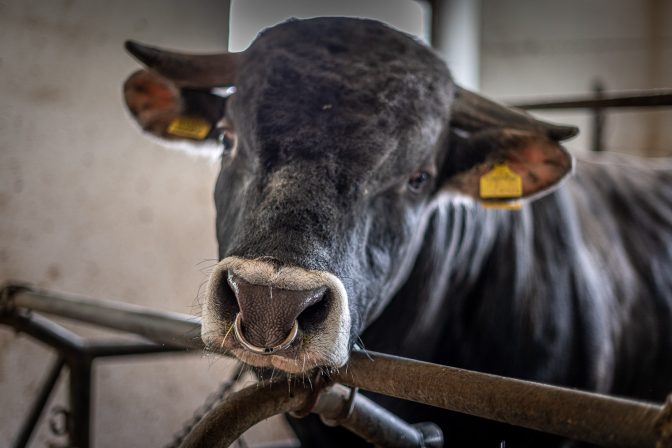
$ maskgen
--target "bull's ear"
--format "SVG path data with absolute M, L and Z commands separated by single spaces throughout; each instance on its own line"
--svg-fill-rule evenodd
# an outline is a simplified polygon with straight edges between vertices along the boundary
M 128 40 L 125 48 L 148 68 L 132 74 L 124 83 L 124 93 L 125 101 L 131 113 L 143 130 L 166 141 L 188 141 L 192 143 L 207 143 L 221 138 L 223 130 L 218 129 L 218 125 L 225 115 L 226 97 L 219 94 L 223 87 L 234 86 L 236 71 L 239 55 L 235 53 L 200 55 L 183 54 L 144 45 Z
M 124 98 L 127 106 L 133 117 L 144 131 L 167 141 L 187 140 L 193 142 L 215 141 L 219 134 L 217 123 L 224 117 L 226 99 L 213 94 L 206 90 L 191 89 L 178 87 L 170 80 L 156 73 L 145 70 L 139 70 L 131 75 L 124 84 Z
M 463 89 L 458 89 L 454 103 L 451 125 L 452 140 L 444 164 L 444 178 L 448 189 L 467 195 L 486 204 L 500 204 L 520 199 L 537 197 L 550 191 L 573 171 L 573 158 L 559 142 L 577 134 L 578 130 L 574 127 L 557 125 L 540 121 L 521 111 L 505 107 Z

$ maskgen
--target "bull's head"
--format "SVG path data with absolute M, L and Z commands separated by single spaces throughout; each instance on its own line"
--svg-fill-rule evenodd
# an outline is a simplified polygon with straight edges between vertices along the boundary
M 125 84 L 125 100 L 143 129 L 166 140 L 185 140 L 221 146 L 221 169 L 215 193 L 220 261 L 211 276 L 203 311 L 203 340 L 210 346 L 227 349 L 251 365 L 276 367 L 288 372 L 304 372 L 317 366 L 336 367 L 345 364 L 350 349 L 364 328 L 376 318 L 407 277 L 420 247 L 426 222 L 439 201 L 459 197 L 479 200 L 479 178 L 496 163 L 504 162 L 521 176 L 524 199 L 548 191 L 572 170 L 572 159 L 557 142 L 574 135 L 577 129 L 540 122 L 523 113 L 502 106 L 455 86 L 443 62 L 430 50 L 408 36 L 371 20 L 323 18 L 285 23 L 264 31 L 244 53 L 200 56 L 178 54 L 131 43 L 126 48 L 149 68 L 133 74 Z M 235 85 L 235 94 L 225 98 L 212 89 Z

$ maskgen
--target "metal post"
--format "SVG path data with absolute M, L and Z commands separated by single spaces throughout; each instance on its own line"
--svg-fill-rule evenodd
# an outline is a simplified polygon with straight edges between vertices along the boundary
M 68 430 L 71 445 L 78 448 L 88 448 L 91 444 L 91 428 L 90 424 L 92 420 L 91 391 L 93 381 L 92 374 L 92 359 L 86 356 L 69 363 L 70 375 L 70 392 L 69 396 L 70 410 L 70 415 L 68 419 Z
M 604 146 L 603 137 L 606 117 L 605 116 L 605 112 L 603 108 L 596 105 L 592 110 L 593 115 L 592 120 L 592 150 L 597 152 L 604 151 Z M 593 82 L 593 87 L 594 97 L 597 102 L 604 98 L 604 83 L 599 79 Z

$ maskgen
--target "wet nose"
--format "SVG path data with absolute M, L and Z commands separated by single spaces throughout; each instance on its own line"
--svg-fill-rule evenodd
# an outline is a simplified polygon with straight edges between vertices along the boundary
M 227 281 L 235 296 L 239 309 L 239 314 L 236 319 L 236 331 L 243 334 L 237 334 L 239 341 L 249 349 L 257 348 L 266 353 L 273 352 L 272 348 L 284 344 L 290 344 L 296 335 L 299 316 L 310 307 L 322 301 L 326 295 L 327 287 L 322 287 L 309 290 L 290 290 L 274 287 L 270 285 L 260 285 L 251 283 L 229 271 L 227 275 Z

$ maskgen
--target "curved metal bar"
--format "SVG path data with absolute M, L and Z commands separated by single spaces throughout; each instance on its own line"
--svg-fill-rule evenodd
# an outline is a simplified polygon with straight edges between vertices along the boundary
M 179 448 L 224 448 L 229 446 L 248 429 L 258 422 L 275 415 L 292 411 L 303 407 L 312 392 L 308 388 L 289 382 L 285 379 L 278 379 L 269 383 L 252 385 L 233 394 L 224 402 L 209 413 L 192 431 L 181 444 Z

